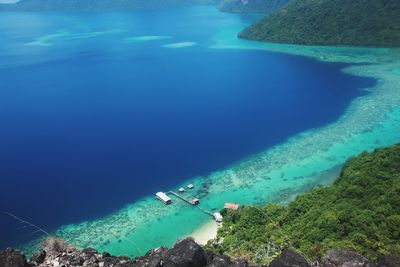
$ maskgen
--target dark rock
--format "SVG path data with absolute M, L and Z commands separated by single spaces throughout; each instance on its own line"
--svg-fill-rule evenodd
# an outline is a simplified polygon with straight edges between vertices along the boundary
M 120 261 L 126 261 L 130 260 L 130 258 L 126 256 L 119 256 L 116 258 Z
M 209 258 L 207 261 L 207 267 L 248 267 L 248 262 L 245 260 L 238 260 L 232 261 L 228 256 L 224 255 L 216 255 L 212 257 L 211 262 Z
M 308 267 L 310 266 L 304 257 L 297 253 L 290 250 L 283 250 L 280 256 L 275 259 L 270 263 L 269 267 Z
M 43 263 L 46 257 L 46 252 L 43 250 L 39 252 L 32 255 L 30 259 L 30 263 L 34 263 L 39 264 Z
M 132 259 L 125 256 L 113 256 L 106 252 L 101 254 L 92 248 L 88 248 L 81 250 L 71 247 L 61 240 L 55 238 L 51 238 L 45 242 L 45 250 L 33 255 L 31 259 L 31 266 L 27 263 L 25 257 L 17 251 L 9 249 L 0 253 L 0 267 L 51 267 L 55 266 L 64 267 L 76 267 L 80 266 L 95 267 L 196 267 L 248 267 L 247 261 L 232 261 L 228 256 L 220 255 L 215 255 L 205 251 L 191 238 L 184 239 L 174 244 L 173 248 L 169 249 L 162 247 L 148 251 L 144 256 Z
M 110 257 L 112 256 L 107 252 L 103 252 L 102 255 L 103 258 Z
M 0 252 L 0 266 L 3 267 L 27 267 L 31 266 L 27 263 L 26 257 L 23 255 L 18 251 L 11 249 L 7 249 L 5 250 Z
M 400 256 L 388 256 L 382 255 L 378 257 L 377 267 L 400 267 Z
M 222 267 L 231 266 L 232 263 L 229 257 L 224 255 L 218 255 L 213 257 L 211 262 L 206 266 L 211 267 Z
M 156 267 L 163 266 L 165 261 L 163 259 L 165 256 L 168 249 L 164 247 L 160 247 L 160 248 L 149 250 L 144 257 L 140 257 L 136 258 L 136 262 L 138 267 L 146 266 L 147 267 Z
M 98 264 L 99 260 L 97 256 L 95 255 L 93 255 L 86 261 L 88 265 L 96 266 Z
M 105 257 L 104 260 L 104 267 L 108 267 L 116 265 L 118 262 L 119 264 L 118 258 L 114 257 Z
M 169 250 L 165 247 L 160 247 L 158 248 L 149 250 L 145 255 L 145 257 L 164 256 L 165 256 L 165 253 Z
M 116 267 L 136 267 L 138 266 L 134 263 L 132 262 L 129 262 L 125 263 L 119 263 L 114 266 Z
M 247 261 L 245 260 L 236 260 L 232 262 L 231 267 L 247 267 L 249 266 Z
M 97 253 L 99 252 L 95 249 L 91 248 L 86 248 L 82 250 L 82 253 L 84 253 L 88 255 L 98 254 Z
M 72 255 L 67 255 L 61 259 L 64 260 L 62 261 L 68 262 L 69 265 L 74 266 L 82 266 L 85 260 L 84 259 L 84 258 L 79 255 L 75 254 L 70 254 Z
M 183 267 L 199 267 L 206 266 L 207 262 L 205 253 L 202 247 L 195 242 L 192 238 L 188 238 L 181 240 L 174 244 L 173 248 L 167 251 L 165 256 L 166 262 L 166 266 Z
M 245 260 L 238 260 L 232 261 L 228 256 L 224 255 L 215 255 L 208 253 L 206 253 L 207 263 L 207 267 L 248 267 L 248 262 Z
M 355 252 L 344 250 L 331 250 L 326 253 L 322 260 L 321 266 L 326 267 L 370 267 L 371 265 L 368 260 L 363 256 Z

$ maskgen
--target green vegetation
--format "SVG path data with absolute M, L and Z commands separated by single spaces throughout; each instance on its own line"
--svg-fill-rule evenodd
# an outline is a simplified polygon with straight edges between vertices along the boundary
M 290 0 L 246 0 L 248 1 L 242 0 L 223 0 L 219 3 L 218 8 L 222 11 L 226 12 L 239 13 L 270 13 L 281 7 L 286 4 Z
M 400 47 L 400 1 L 396 0 L 293 0 L 281 9 L 267 17 L 245 29 L 239 33 L 239 37 L 254 40 L 270 42 L 311 45 L 337 45 L 354 46 L 377 47 Z
M 236 257 L 247 257 L 258 263 L 265 261 L 260 255 L 260 251 L 266 248 L 268 243 L 295 249 L 310 259 L 322 256 L 329 249 L 347 249 L 356 251 L 373 260 L 380 254 L 400 254 L 400 144 L 387 148 L 379 149 L 371 153 L 363 153 L 357 157 L 348 160 L 334 184 L 328 187 L 314 189 L 297 197 L 288 205 L 284 206 L 273 204 L 269 204 L 263 207 L 244 207 L 237 210 L 223 210 L 224 222 L 218 233 L 218 238 L 223 241 L 207 245 L 207 248 L 216 252 L 223 252 Z

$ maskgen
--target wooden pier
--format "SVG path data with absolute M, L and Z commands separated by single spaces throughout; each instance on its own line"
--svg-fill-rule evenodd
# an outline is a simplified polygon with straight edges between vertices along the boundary
M 173 191 L 166 192 L 168 193 L 158 192 L 156 195 L 157 198 L 165 204 L 169 204 L 172 202 L 170 198 L 166 194 L 171 194 L 192 206 L 197 206 L 200 202 L 198 198 L 188 199 Z M 196 207 L 202 212 L 206 214 L 211 216 L 217 223 L 221 223 L 223 219 L 222 215 L 218 212 L 212 212 L 205 210 L 198 206 Z
M 169 191 L 168 194 L 171 194 L 182 200 L 187 203 L 194 206 L 195 205 L 199 204 L 199 199 L 195 198 L 191 200 L 188 199 L 180 195 L 175 192 L 171 191 Z

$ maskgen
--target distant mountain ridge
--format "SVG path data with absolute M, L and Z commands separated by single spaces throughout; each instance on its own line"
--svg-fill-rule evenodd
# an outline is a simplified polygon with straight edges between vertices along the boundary
M 377 47 L 400 47 L 400 0 L 394 0 L 294 0 L 278 11 L 245 29 L 239 33 L 239 37 L 259 41 L 297 44 L 312 45 L 335 45 L 354 46 Z
M 269 13 L 278 9 L 283 6 L 291 0 L 221 0 L 218 6 L 220 10 L 225 12 L 240 13 Z
M 14 4 L 0 4 L 0 10 L 15 11 L 53 11 L 64 10 L 69 11 L 73 10 L 82 11 L 115 10 L 129 10 L 152 9 L 192 5 L 209 4 L 216 4 L 219 0 L 22 0 Z
M 42 11 L 65 10 L 100 11 L 98 10 L 127 10 L 150 9 L 157 9 L 161 8 L 194 5 L 215 5 L 222 11 L 236 13 L 270 13 L 283 6 L 291 0 L 22 0 L 14 4 L 0 4 L 0 10 L 21 11 Z

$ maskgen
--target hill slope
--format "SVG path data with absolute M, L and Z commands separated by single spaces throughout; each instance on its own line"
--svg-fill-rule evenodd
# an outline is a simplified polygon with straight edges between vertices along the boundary
M 271 42 L 312 45 L 338 45 L 355 46 L 378 47 L 400 47 L 400 1 L 396 0 L 308 0 L 294 0 L 280 10 L 245 29 L 239 33 L 239 37 L 248 39 Z
M 389 148 L 379 149 L 371 153 L 364 153 L 359 156 L 348 161 L 334 184 L 328 187 L 315 189 L 298 197 L 286 207 L 272 204 L 260 208 L 256 207 L 245 207 L 235 211 L 224 210 L 224 220 L 223 227 L 219 230 L 218 237 L 223 239 L 222 243 L 211 246 L 211 248 L 235 257 L 248 256 L 257 261 L 254 251 L 266 247 L 269 241 L 279 246 L 290 247 L 298 249 L 310 258 L 321 257 L 327 250 L 342 248 L 356 251 L 374 260 L 379 254 L 400 255 L 400 144 Z
M 239 13 L 269 13 L 285 5 L 289 0 L 232 0 L 223 0 L 219 3 L 218 8 L 222 11 L 226 12 Z

